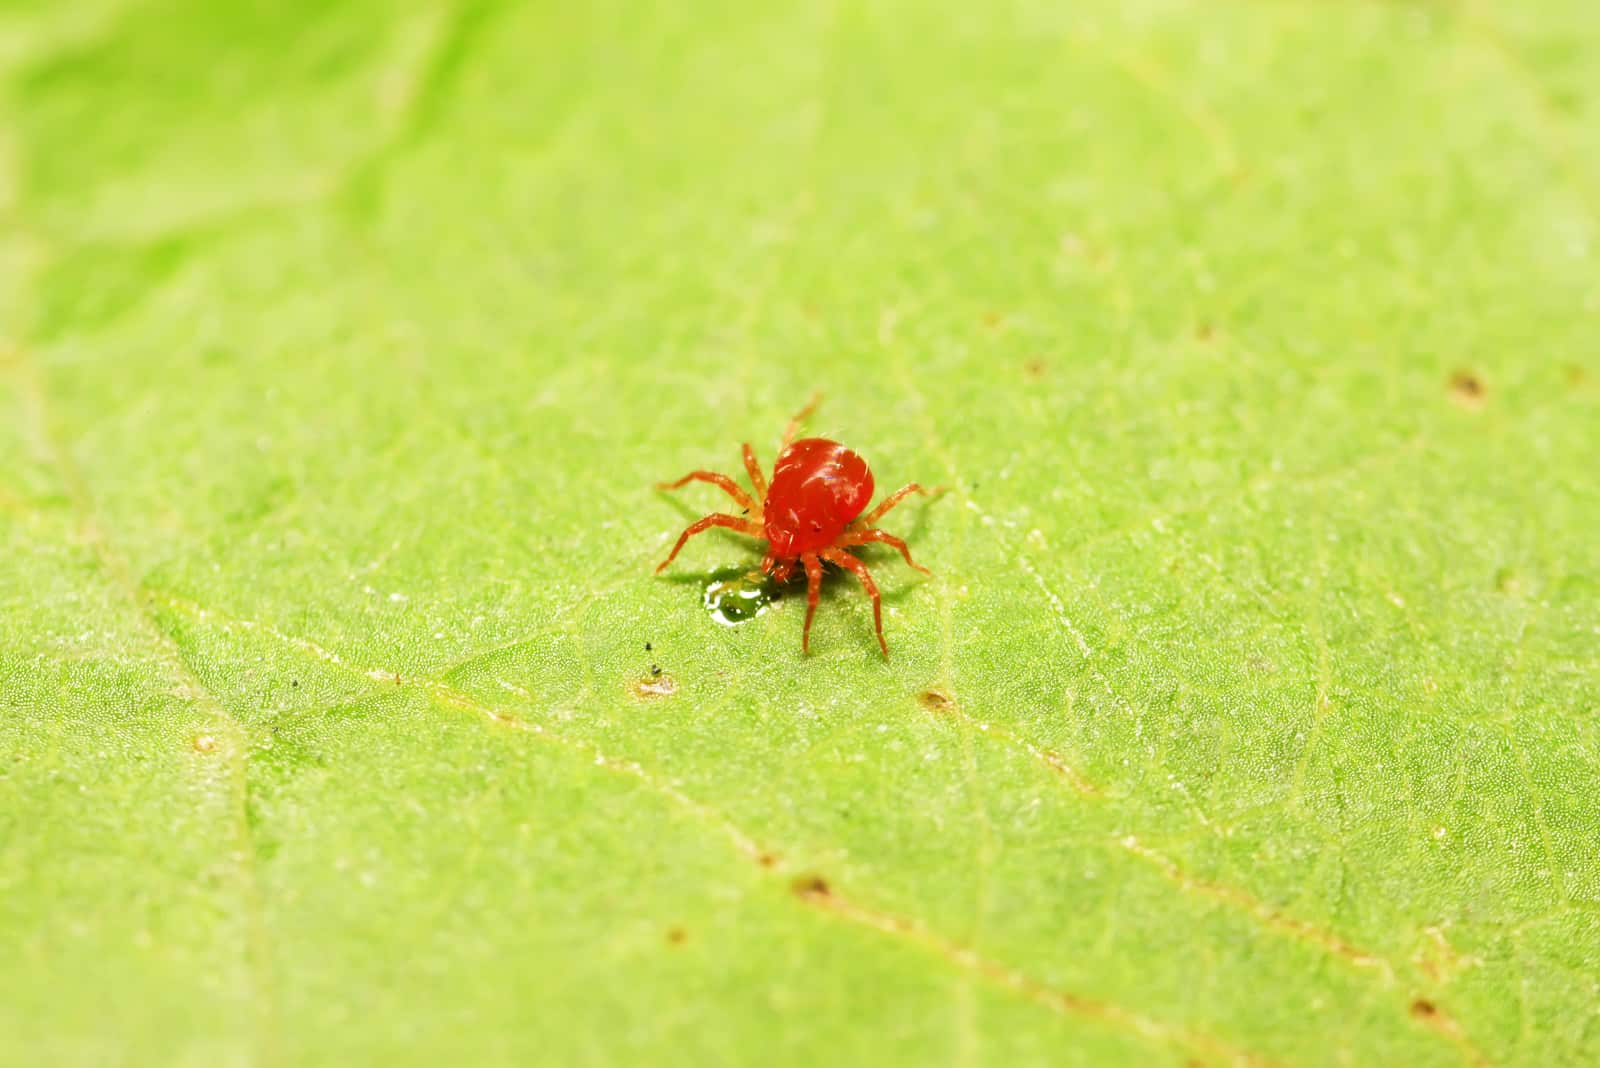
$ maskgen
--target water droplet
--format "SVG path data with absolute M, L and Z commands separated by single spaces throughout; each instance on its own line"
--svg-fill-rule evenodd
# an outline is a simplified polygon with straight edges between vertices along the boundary
M 781 598 L 781 588 L 768 576 L 758 571 L 744 572 L 717 572 L 705 590 L 704 604 L 714 620 L 721 624 L 731 626 L 748 621 L 765 612 L 772 602 Z

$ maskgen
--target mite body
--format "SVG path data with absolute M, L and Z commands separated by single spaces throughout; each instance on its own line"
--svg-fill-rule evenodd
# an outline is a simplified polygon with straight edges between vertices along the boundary
M 846 550 L 852 547 L 878 541 L 899 551 L 908 565 L 925 574 L 931 573 L 913 560 L 905 542 L 873 525 L 910 493 L 930 493 L 915 482 L 904 486 L 867 511 L 875 486 L 869 465 L 859 454 L 838 442 L 822 438 L 794 439 L 802 422 L 817 407 L 816 399 L 789 422 L 769 484 L 749 443 L 742 445 L 744 465 L 755 494 L 747 491 L 726 475 L 699 469 L 674 482 L 659 484 L 659 489 L 675 489 L 697 480 L 720 487 L 741 506 L 746 515 L 712 513 L 691 524 L 680 536 L 671 553 L 656 569 L 658 573 L 669 565 L 690 537 L 713 527 L 723 527 L 763 540 L 768 544 L 760 568 L 780 582 L 787 581 L 798 567 L 807 575 L 808 597 L 801 650 L 809 652 L 809 633 L 818 600 L 824 561 L 854 573 L 873 604 L 875 628 L 883 656 L 889 655 L 882 627 L 880 593 L 865 563 Z

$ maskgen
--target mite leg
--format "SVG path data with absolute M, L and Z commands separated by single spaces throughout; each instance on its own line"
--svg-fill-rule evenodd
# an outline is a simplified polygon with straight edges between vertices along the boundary
M 753 449 L 749 443 L 744 443 L 742 447 L 744 464 L 746 471 L 757 494 L 764 503 L 768 488 L 765 478 Z
M 721 513 L 714 513 L 705 516 L 691 525 L 683 531 L 668 557 L 655 569 L 657 573 L 665 569 L 679 553 L 689 538 L 713 527 L 722 527 L 759 538 L 762 533 L 761 527 L 747 519 Z
M 809 632 L 818 602 L 822 576 L 822 566 L 816 555 L 808 553 L 800 557 L 807 576 L 808 590 L 807 610 L 803 629 L 802 648 L 803 655 L 809 652 Z
M 932 575 L 931 571 L 913 560 L 906 544 L 903 540 L 880 529 L 870 529 L 846 533 L 835 544 L 840 548 L 872 542 L 880 542 L 888 545 L 900 552 L 909 566 L 927 575 Z
M 896 491 L 884 500 L 875 508 L 857 520 L 851 525 L 862 529 L 872 527 L 880 518 L 894 507 L 904 498 L 912 493 L 934 496 L 944 493 L 948 487 L 936 487 L 933 491 L 928 490 L 916 483 L 911 483 Z
M 822 398 L 822 393 L 815 393 L 805 407 L 795 414 L 786 427 L 780 447 L 780 453 L 791 444 L 802 423 L 814 413 Z
M 695 470 L 675 482 L 658 483 L 656 488 L 662 490 L 671 490 L 679 488 L 692 481 L 706 482 L 717 486 L 725 491 L 741 505 L 755 515 L 761 516 L 761 507 L 751 496 L 729 477 L 719 473 L 703 470 Z
M 854 573 L 873 602 L 875 626 L 883 656 L 887 660 L 888 652 L 882 628 L 880 595 L 868 569 L 861 560 L 841 550 L 829 549 L 821 553 L 822 558 Z

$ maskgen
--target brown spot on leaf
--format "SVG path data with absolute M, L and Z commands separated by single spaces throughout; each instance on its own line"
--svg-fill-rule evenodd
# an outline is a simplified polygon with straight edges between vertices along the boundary
M 939 690 L 931 689 L 925 691 L 918 695 L 918 701 L 928 711 L 936 713 L 943 713 L 951 711 L 955 706 L 955 700 L 949 695 Z
M 686 942 L 688 936 L 686 931 L 681 927 L 676 926 L 669 929 L 666 934 L 666 939 L 669 944 L 674 945 L 681 945 Z
M 1438 1007 L 1430 1000 L 1419 998 L 1411 1002 L 1410 1011 L 1412 1016 L 1419 1019 L 1430 1019 L 1437 1016 L 1439 1012 Z
M 1477 410 L 1482 408 L 1486 400 L 1487 388 L 1482 379 L 1474 373 L 1466 370 L 1458 370 L 1451 377 L 1449 383 L 1450 394 L 1453 401 L 1460 406 L 1469 410 Z
M 1195 338 L 1203 343 L 1211 340 L 1215 337 L 1216 331 L 1215 325 L 1208 320 L 1199 322 L 1195 328 Z
M 1044 360 L 1036 357 L 1026 361 L 1023 367 L 1024 374 L 1028 379 L 1036 381 L 1041 380 L 1047 375 L 1048 367 Z
M 799 897 L 805 900 L 819 901 L 830 898 L 832 893 L 830 886 L 821 876 L 813 874 L 797 877 L 791 885 L 792 891 Z
M 764 868 L 771 869 L 776 867 L 780 862 L 780 857 L 774 853 L 768 852 L 761 852 L 757 858 L 757 862 Z
M 634 696 L 643 699 L 667 697 L 677 692 L 678 686 L 675 680 L 669 673 L 654 673 L 632 681 L 630 689 Z
M 199 734 L 193 740 L 192 745 L 196 752 L 203 754 L 208 754 L 214 752 L 217 747 L 217 741 L 213 735 L 209 734 Z

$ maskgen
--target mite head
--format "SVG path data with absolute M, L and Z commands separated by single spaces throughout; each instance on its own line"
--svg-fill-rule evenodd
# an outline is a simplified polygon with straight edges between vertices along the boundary
M 874 491 L 873 477 L 864 458 L 839 443 L 825 439 L 809 438 L 794 442 L 778 457 L 765 505 L 764 529 L 773 557 L 790 558 L 827 547 L 835 541 L 853 519 L 860 515 L 870 501 Z

